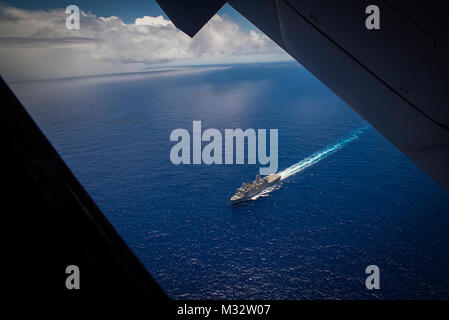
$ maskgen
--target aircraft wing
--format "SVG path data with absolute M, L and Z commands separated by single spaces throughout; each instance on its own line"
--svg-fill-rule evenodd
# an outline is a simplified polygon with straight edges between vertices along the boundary
M 391 1 L 339 0 L 229 0 L 228 3 L 286 51 L 327 86 L 425 172 L 449 191 L 449 58 L 448 5 L 443 1 L 434 0 L 424 1 L 402 0 Z M 193 37 L 226 1 L 194 1 L 156 0 L 177 27 Z M 365 26 L 366 15 L 365 10 L 368 5 L 376 5 L 380 12 L 380 29 L 368 30 Z

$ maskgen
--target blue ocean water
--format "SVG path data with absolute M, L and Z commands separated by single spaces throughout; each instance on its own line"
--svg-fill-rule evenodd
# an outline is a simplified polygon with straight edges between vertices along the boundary
M 328 89 L 295 62 L 188 68 L 144 73 L 19 83 L 12 84 L 13 89 L 33 117 L 113 225 L 170 297 L 177 299 L 293 299 L 440 298 L 449 297 L 449 194 L 434 182 Z M 279 169 L 286 169 L 306 158 L 309 163 L 282 181 L 281 187 L 265 196 L 241 206 L 231 207 L 229 199 L 242 182 L 252 181 L 259 170 L 259 165 L 173 165 L 170 160 L 170 134 L 173 129 L 186 127 L 191 133 L 193 120 L 201 120 L 203 128 L 216 128 L 223 132 L 225 128 L 277 128 L 279 132 Z M 372 264 L 380 266 L 381 290 L 365 289 L 365 268 Z M 322 156 L 322 151 L 351 139 Z

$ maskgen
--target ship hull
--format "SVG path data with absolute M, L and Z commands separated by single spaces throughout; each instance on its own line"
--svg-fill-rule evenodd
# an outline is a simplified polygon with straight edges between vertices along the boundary
M 244 202 L 246 202 L 250 200 L 255 196 L 259 194 L 268 188 L 276 184 L 280 181 L 280 176 L 272 181 L 266 184 L 262 187 L 254 190 L 252 190 L 243 196 L 234 199 L 234 198 L 235 197 L 231 198 L 231 204 L 234 205 Z

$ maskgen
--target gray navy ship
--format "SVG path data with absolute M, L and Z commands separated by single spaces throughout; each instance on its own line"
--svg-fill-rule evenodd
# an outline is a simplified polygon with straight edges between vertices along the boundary
M 238 188 L 236 193 L 231 199 L 231 204 L 237 204 L 242 202 L 249 201 L 253 197 L 280 181 L 281 176 L 277 174 L 271 174 L 261 179 L 259 175 L 256 175 L 256 179 L 251 183 L 245 183 L 239 188 Z

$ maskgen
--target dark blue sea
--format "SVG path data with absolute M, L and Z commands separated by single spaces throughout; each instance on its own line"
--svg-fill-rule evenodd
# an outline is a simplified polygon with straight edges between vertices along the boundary
M 449 193 L 439 186 L 370 126 L 337 150 L 283 181 L 281 186 L 266 196 L 232 208 L 229 199 L 243 182 L 252 181 L 259 170 L 259 165 L 173 165 L 170 160 L 170 134 L 173 129 L 184 128 L 192 132 L 192 120 L 201 120 L 203 129 L 279 129 L 279 170 L 283 169 L 342 141 L 367 124 L 348 106 L 296 62 L 183 68 L 132 74 L 14 83 L 12 87 L 29 112 L 110 221 L 168 295 L 175 299 L 294 299 L 449 298 Z M 365 268 L 373 264 L 380 267 L 380 290 L 367 290 Z

